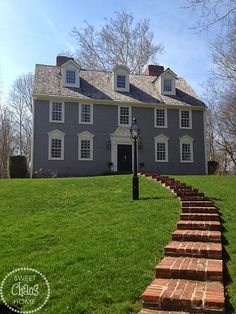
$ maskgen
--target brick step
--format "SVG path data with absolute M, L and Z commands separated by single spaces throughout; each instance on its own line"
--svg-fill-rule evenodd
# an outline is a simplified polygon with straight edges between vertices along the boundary
M 186 257 L 194 257 L 212 259 L 222 259 L 222 244 L 220 243 L 208 242 L 189 242 L 185 241 L 183 242 L 175 241 L 171 241 L 165 248 L 165 255 L 168 256 L 181 257 L 179 256 Z
M 222 281 L 223 275 L 222 276 L 223 271 L 223 267 L 222 260 L 217 260 L 201 258 L 181 257 L 164 257 L 161 261 L 156 267 L 156 278 L 168 278 L 196 280 L 205 281 Z
M 183 312 L 181 311 L 182 312 L 177 311 L 179 312 L 173 311 L 165 311 L 159 310 L 161 311 L 157 310 L 143 309 L 137 314 L 189 314 L 189 312 Z
M 207 242 L 221 242 L 221 232 L 219 231 L 191 230 L 176 230 L 172 233 L 172 237 L 173 241 L 188 241 Z
M 203 197 L 205 196 L 204 193 L 202 193 L 194 191 L 176 191 L 176 195 L 179 197 L 184 196 L 192 196 Z
M 185 195 L 180 197 L 181 201 L 186 201 L 197 202 L 202 201 L 209 202 L 209 198 L 204 196 L 195 196 Z
M 182 207 L 212 207 L 214 206 L 213 202 L 207 201 L 201 201 L 197 200 L 199 201 L 182 201 Z
M 179 193 L 177 192 L 182 193 L 189 192 L 198 193 L 198 190 L 196 189 L 191 188 L 193 187 L 183 187 L 173 186 L 172 189 L 175 193 Z
M 160 310 L 186 311 L 192 313 L 204 313 L 208 314 L 213 313 L 224 313 L 224 288 L 222 282 L 213 282 L 193 281 L 181 279 L 155 279 L 144 292 L 142 296 L 143 306 L 145 308 Z
M 181 213 L 180 215 L 180 219 L 182 220 L 201 221 L 219 221 L 219 214 L 199 213 Z
M 194 221 L 186 220 L 180 220 L 177 224 L 177 229 L 182 230 L 205 230 L 216 231 L 220 231 L 221 229 L 221 225 L 219 221 L 200 221 L 192 220 Z
M 205 207 L 193 206 L 185 206 L 183 207 L 182 208 L 182 213 L 201 213 L 216 214 L 218 213 L 218 209 L 214 206 L 208 206 L 210 207 L 204 206 Z

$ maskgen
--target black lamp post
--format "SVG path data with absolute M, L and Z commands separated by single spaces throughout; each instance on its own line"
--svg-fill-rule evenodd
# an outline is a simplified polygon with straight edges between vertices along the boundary
M 131 137 L 134 142 L 134 163 L 133 182 L 133 200 L 138 200 L 139 198 L 139 185 L 137 173 L 137 141 L 139 137 L 140 131 L 136 118 L 133 118 L 131 127 L 130 129 Z

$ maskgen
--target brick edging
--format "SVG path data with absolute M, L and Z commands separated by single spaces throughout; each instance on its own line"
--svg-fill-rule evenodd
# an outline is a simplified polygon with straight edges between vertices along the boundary
M 169 189 L 180 199 L 182 210 L 181 219 L 177 224 L 177 228 L 172 234 L 172 242 L 165 247 L 165 256 L 156 267 L 156 278 L 147 288 L 141 296 L 143 308 L 139 314 L 178 313 L 204 313 L 208 314 L 225 313 L 225 302 L 223 280 L 222 241 L 221 227 L 218 210 L 213 203 L 202 193 L 192 187 L 168 177 L 143 173 L 139 173 L 150 179 L 157 181 L 165 187 Z

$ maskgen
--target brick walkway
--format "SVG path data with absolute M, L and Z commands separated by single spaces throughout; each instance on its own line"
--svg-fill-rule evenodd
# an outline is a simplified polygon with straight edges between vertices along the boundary
M 180 216 L 180 220 L 177 224 L 177 228 L 172 234 L 172 240 L 165 248 L 165 256 L 157 266 L 155 270 L 156 276 L 154 280 L 147 288 L 142 295 L 143 308 L 138 314 L 160 314 L 215 313 L 225 313 L 224 308 L 225 304 L 223 280 L 223 265 L 222 256 L 221 227 L 218 210 L 210 200 L 197 190 L 185 184 L 165 176 L 161 176 L 146 174 L 147 177 L 160 182 L 161 184 L 170 189 L 180 198 L 182 205 L 182 212 Z

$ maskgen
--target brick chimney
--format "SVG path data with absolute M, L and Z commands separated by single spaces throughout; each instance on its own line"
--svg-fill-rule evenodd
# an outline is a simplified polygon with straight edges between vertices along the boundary
M 59 66 L 60 66 L 70 60 L 74 60 L 74 58 L 65 56 L 57 56 L 56 61 L 56 65 Z
M 145 75 L 154 76 L 155 76 L 159 77 L 164 71 L 164 67 L 160 65 L 148 65 L 144 72 Z

